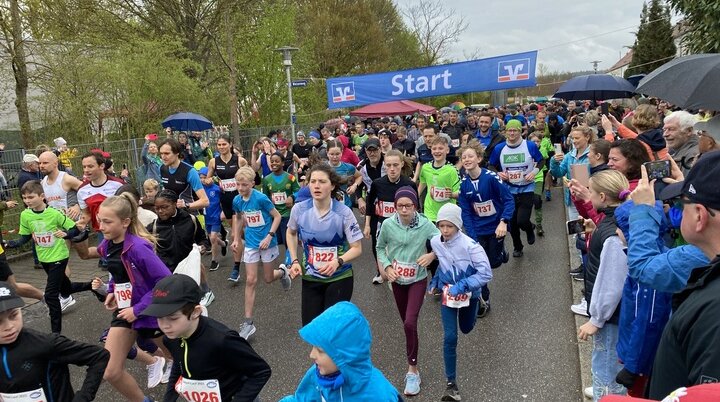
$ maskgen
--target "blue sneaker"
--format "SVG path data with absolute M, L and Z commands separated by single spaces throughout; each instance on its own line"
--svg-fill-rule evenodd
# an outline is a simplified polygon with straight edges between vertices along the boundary
M 552 197 L 551 196 L 551 192 L 550 190 L 546 190 L 545 193 L 545 200 L 547 201 L 551 201 Z
M 419 374 L 411 373 L 406 374 L 404 394 L 407 396 L 414 396 L 419 394 L 421 381 Z
M 230 275 L 227 280 L 233 282 L 238 282 L 239 278 L 239 270 L 233 269 Z

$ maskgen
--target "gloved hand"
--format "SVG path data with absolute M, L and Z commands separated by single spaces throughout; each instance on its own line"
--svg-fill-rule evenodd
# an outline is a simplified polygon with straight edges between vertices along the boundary
M 90 233 L 90 231 L 88 227 L 85 228 L 85 229 L 81 231 L 78 235 L 72 238 L 71 241 L 73 243 L 78 243 L 82 242 L 88 238 Z
M 624 367 L 616 376 L 615 382 L 622 385 L 629 389 L 633 387 L 634 383 L 637 379 L 638 375 L 629 371 Z
M 466 288 L 467 286 L 465 281 L 461 280 L 456 284 L 451 286 L 448 291 L 448 294 L 454 297 L 456 297 L 459 295 L 467 292 Z

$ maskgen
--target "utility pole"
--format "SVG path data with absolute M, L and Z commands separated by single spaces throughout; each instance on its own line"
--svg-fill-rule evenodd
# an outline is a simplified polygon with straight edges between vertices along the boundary
M 299 50 L 298 48 L 287 46 L 274 49 L 274 51 L 282 52 L 283 58 L 283 65 L 285 69 L 286 73 L 288 93 L 290 121 L 291 131 L 291 137 L 294 141 L 298 140 L 295 137 L 295 106 L 293 102 L 292 93 L 292 89 L 291 72 L 292 62 L 291 60 L 292 56 L 292 52 Z
M 598 71 L 598 64 L 602 62 L 602 61 L 595 60 L 590 62 L 593 66 L 594 72 L 596 75 Z

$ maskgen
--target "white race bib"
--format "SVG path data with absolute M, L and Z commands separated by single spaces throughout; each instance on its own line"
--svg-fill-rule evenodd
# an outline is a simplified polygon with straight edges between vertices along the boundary
M 49 248 L 53 246 L 56 238 L 52 232 L 39 232 L 34 234 L 36 244 L 40 247 Z
M 393 202 L 378 201 L 376 201 L 375 212 L 376 215 L 385 218 L 389 217 L 396 212 L 395 207 Z
M 189 402 L 222 402 L 218 380 L 214 379 L 202 380 L 196 380 L 180 377 L 175 385 L 176 392 Z
M 301 163 L 302 164 L 307 165 L 309 159 L 307 158 L 301 158 L 299 159 Z
M 458 148 L 460 145 L 460 140 L 458 139 L 453 139 L 451 140 L 451 144 L 454 148 Z
M 308 251 L 309 249 L 308 263 L 310 264 L 316 269 L 321 269 L 328 265 L 328 263 L 338 258 L 338 254 L 337 247 L 333 246 L 329 247 L 321 247 L 308 245 Z
M 273 192 L 271 195 L 273 204 L 277 205 L 284 204 L 286 204 L 285 203 L 287 199 L 287 194 L 284 192 Z
M 491 216 L 496 214 L 496 210 L 492 201 L 489 200 L 484 202 L 474 202 L 473 205 L 475 211 L 478 216 L 482 217 L 486 217 Z
M 261 211 L 245 211 L 245 216 L 248 227 L 260 227 L 265 225 L 265 221 Z
M 399 277 L 399 282 L 404 283 L 410 282 L 416 278 L 418 267 L 417 263 L 410 263 L 397 261 L 393 261 L 393 267 L 396 273 Z
M 440 187 L 430 186 L 430 194 L 433 200 L 440 202 L 444 202 L 449 200 L 452 192 L 450 188 Z
M 47 402 L 43 389 L 41 388 L 35 390 L 19 393 L 0 393 L 0 401 L 5 402 Z
M 450 296 L 449 291 L 450 285 L 445 285 L 443 288 L 442 301 L 442 305 L 452 308 L 460 308 L 469 306 L 470 300 L 472 293 L 470 292 L 464 293 L 457 296 Z
M 524 170 L 507 170 L 508 181 L 513 184 L 520 185 L 526 184 L 525 177 Z
M 224 179 L 220 180 L 220 185 L 221 189 L 225 192 L 232 192 L 237 190 L 237 184 L 236 180 L 234 178 L 230 179 Z
M 118 309 L 122 309 L 131 307 L 132 300 L 132 284 L 129 282 L 125 283 L 116 283 L 114 287 L 114 294 Z

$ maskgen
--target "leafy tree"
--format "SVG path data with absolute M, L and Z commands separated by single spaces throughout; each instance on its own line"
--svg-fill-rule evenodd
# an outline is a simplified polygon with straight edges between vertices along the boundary
M 720 21 L 720 3 L 713 1 L 681 0 L 668 0 L 669 4 L 674 11 L 684 16 L 683 24 L 687 24 L 687 29 L 683 38 L 683 44 L 687 46 L 690 53 L 716 53 L 720 52 L 720 29 L 718 29 L 718 21 Z
M 651 0 L 650 5 L 644 4 L 641 16 L 641 22 L 637 33 L 635 42 L 632 48 L 633 52 L 633 58 L 625 73 L 626 78 L 632 75 L 651 72 L 673 58 L 676 53 L 676 47 L 672 35 L 672 28 L 669 9 L 659 0 Z

